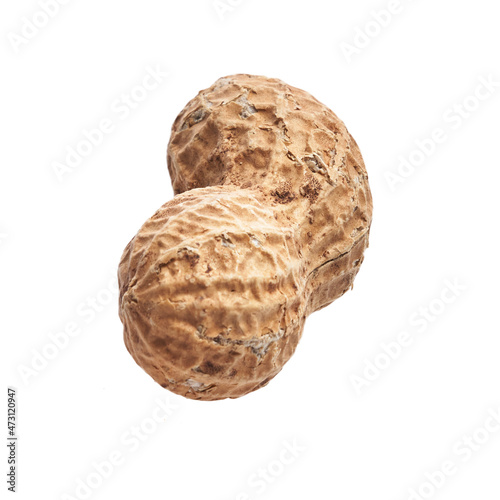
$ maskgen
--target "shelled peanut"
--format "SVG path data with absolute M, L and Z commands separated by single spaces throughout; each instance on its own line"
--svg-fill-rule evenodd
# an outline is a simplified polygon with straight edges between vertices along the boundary
M 295 351 L 307 316 L 343 295 L 352 285 L 367 246 L 373 207 L 367 175 L 357 144 L 334 113 L 310 95 L 279 80 L 247 75 L 224 77 L 189 102 L 173 124 L 167 156 L 175 197 L 160 208 L 143 226 L 125 249 L 119 266 L 120 310 L 126 346 L 138 364 L 165 388 L 189 398 L 207 400 L 238 397 L 264 386 L 277 374 Z

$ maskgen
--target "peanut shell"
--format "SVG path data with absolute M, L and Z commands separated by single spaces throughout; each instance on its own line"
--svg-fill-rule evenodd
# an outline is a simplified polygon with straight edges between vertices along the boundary
M 235 75 L 220 79 L 188 103 L 173 123 L 167 158 L 175 195 L 146 222 L 126 248 L 119 265 L 120 309 L 126 347 L 138 364 L 162 386 L 190 399 L 210 400 L 236 398 L 265 386 L 291 357 L 301 337 L 306 317 L 344 294 L 352 285 L 367 246 L 372 214 L 372 201 L 366 170 L 358 146 L 336 114 L 309 94 L 275 79 L 249 75 Z

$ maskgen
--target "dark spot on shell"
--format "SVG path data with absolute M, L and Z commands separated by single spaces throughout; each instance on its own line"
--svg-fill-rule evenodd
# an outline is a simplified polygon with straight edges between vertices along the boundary
M 291 183 L 287 181 L 279 184 L 277 188 L 273 191 L 271 193 L 275 201 L 281 204 L 285 204 L 289 203 L 295 199 L 295 194 L 293 194 L 292 189 Z
M 321 190 L 321 186 L 318 180 L 312 176 L 308 176 L 306 184 L 302 185 L 299 191 L 301 195 L 306 198 L 313 204 L 317 199 Z
M 188 260 L 190 267 L 194 267 L 198 262 L 200 258 L 200 256 L 196 254 L 187 254 L 186 257 L 187 261 Z
M 270 376 L 266 378 L 262 381 L 262 382 L 258 384 L 257 388 L 260 388 L 268 384 L 269 382 L 273 377 L 274 376 Z
M 182 126 L 181 130 L 184 130 L 191 127 L 196 124 L 202 121 L 207 115 L 206 109 L 200 108 L 193 112 L 187 117 Z
M 211 375 L 217 374 L 223 370 L 223 366 L 213 364 L 211 361 L 207 361 L 195 369 L 196 372 Z

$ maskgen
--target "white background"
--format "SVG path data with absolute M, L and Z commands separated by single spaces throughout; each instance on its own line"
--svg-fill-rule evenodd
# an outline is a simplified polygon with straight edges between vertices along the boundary
M 211 0 L 70 0 L 41 28 L 26 27 L 31 20 L 44 23 L 37 1 L 3 2 L 0 22 L 2 35 L 0 229 L 1 324 L 4 385 L 18 388 L 18 499 L 83 499 L 85 488 L 76 485 L 91 480 L 90 498 L 206 499 L 211 500 L 335 498 L 381 500 L 410 498 L 412 488 L 423 498 L 499 500 L 500 434 L 490 415 L 500 411 L 498 215 L 500 87 L 479 91 L 484 100 L 473 99 L 481 78 L 500 82 L 498 7 L 492 0 L 458 1 L 403 0 L 387 26 L 373 23 L 373 14 L 393 5 L 388 1 L 315 1 L 223 0 L 217 10 Z M 307 90 L 338 113 L 360 145 L 370 177 L 375 207 L 370 246 L 353 290 L 332 305 L 309 318 L 297 353 L 266 388 L 239 399 L 208 403 L 185 400 L 162 389 L 136 365 L 124 347 L 114 288 L 116 269 L 123 249 L 145 220 L 172 196 L 165 156 L 171 123 L 190 98 L 220 77 L 239 72 L 263 74 Z M 68 147 L 75 147 L 105 117 L 115 126 L 78 166 L 58 178 L 53 163 L 64 162 Z M 116 103 L 141 83 L 149 67 L 170 72 L 129 114 Z M 428 141 L 439 127 L 447 137 L 423 161 L 414 141 Z M 410 154 L 419 164 L 392 189 L 387 179 Z M 79 333 L 54 354 L 52 338 L 69 324 L 76 324 Z M 394 342 L 405 331 L 411 342 L 388 362 L 380 344 Z M 106 478 L 97 477 L 92 463 L 105 461 L 121 452 L 122 460 Z M 152 420 L 158 398 L 176 408 L 158 424 Z M 453 463 L 453 475 L 434 474 L 441 487 L 424 484 L 446 461 Z M 135 426 L 148 430 L 137 449 L 130 436 Z M 299 449 L 296 457 L 283 451 L 285 441 Z M 456 118 L 465 99 L 468 117 Z M 358 392 L 353 381 L 369 376 Z M 451 281 L 459 284 L 459 291 L 445 291 Z M 365 368 L 374 361 L 385 369 Z M 356 49 L 348 58 L 345 43 Z M 89 312 L 94 297 L 99 311 Z M 365 28 L 371 33 L 362 48 Z M 20 373 L 36 364 L 29 376 Z M 6 467 L 6 447 L 1 458 Z

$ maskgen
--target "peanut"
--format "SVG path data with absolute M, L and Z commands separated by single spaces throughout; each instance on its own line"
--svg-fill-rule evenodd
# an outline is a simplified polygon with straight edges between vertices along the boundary
M 167 156 L 175 197 L 160 208 L 142 227 L 126 248 L 119 265 L 120 309 L 126 347 L 139 365 L 163 387 L 191 399 L 210 400 L 239 397 L 266 385 L 291 357 L 301 337 L 306 317 L 344 294 L 352 285 L 367 246 L 372 214 L 372 203 L 367 174 L 357 144 L 334 113 L 310 95 L 279 80 L 247 75 L 236 75 L 220 79 L 189 102 L 173 123 Z

